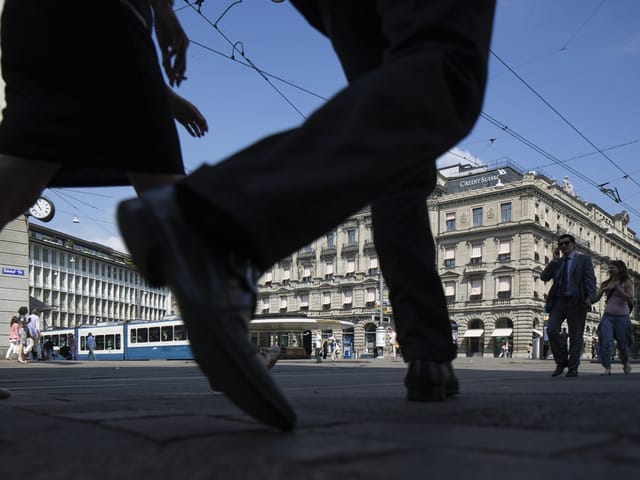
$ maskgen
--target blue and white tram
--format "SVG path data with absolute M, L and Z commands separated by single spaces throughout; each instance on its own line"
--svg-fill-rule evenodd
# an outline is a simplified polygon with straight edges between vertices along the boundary
M 124 359 L 125 345 L 123 331 L 123 324 L 119 323 L 108 323 L 104 324 L 80 326 L 76 328 L 77 331 L 76 336 L 79 340 L 77 344 L 79 360 L 83 360 L 87 358 L 89 353 L 85 343 L 89 332 L 93 334 L 96 343 L 95 356 L 97 360 L 120 360 Z
M 72 334 L 77 337 L 75 328 L 56 328 L 54 329 L 46 330 L 42 332 L 41 338 L 43 345 L 48 341 L 51 340 L 53 345 L 53 359 L 62 359 L 59 352 L 61 347 L 68 346 L 69 342 L 69 335 Z
M 125 360 L 142 360 L 163 359 L 170 360 L 193 359 L 193 355 L 188 338 L 186 327 L 180 318 L 153 321 L 139 321 L 126 324 L 125 337 Z

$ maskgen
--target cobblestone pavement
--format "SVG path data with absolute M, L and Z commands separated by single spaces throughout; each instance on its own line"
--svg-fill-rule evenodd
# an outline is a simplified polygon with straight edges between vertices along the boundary
M 620 478 L 640 473 L 640 421 L 637 410 L 640 388 L 640 364 L 633 364 L 634 372 L 625 376 L 620 365 L 615 363 L 613 376 L 600 376 L 601 366 L 584 361 L 577 378 L 551 377 L 552 361 L 505 359 L 458 358 L 455 363 L 462 389 L 460 396 L 442 403 L 408 403 L 404 397 L 402 360 L 380 359 L 316 363 L 312 360 L 280 361 L 273 370 L 274 377 L 299 413 L 298 429 L 291 433 L 280 433 L 258 424 L 230 403 L 223 395 L 212 391 L 193 362 L 37 362 L 22 366 L 13 361 L 0 361 L 0 385 L 10 389 L 13 397 L 0 401 L 0 444 L 3 478 L 56 479 L 270 479 L 418 479 L 467 478 L 480 479 L 601 478 L 605 475 Z

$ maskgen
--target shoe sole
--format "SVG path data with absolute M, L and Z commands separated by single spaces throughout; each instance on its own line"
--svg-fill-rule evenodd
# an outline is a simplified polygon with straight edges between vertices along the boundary
M 240 312 L 226 311 L 206 322 L 201 320 L 202 312 L 217 311 L 209 305 L 192 305 L 192 298 L 182 298 L 182 290 L 172 288 L 183 313 L 183 320 L 187 328 L 194 357 L 207 377 L 212 388 L 223 392 L 235 404 L 250 415 L 268 425 L 284 431 L 294 429 L 297 416 L 274 382 L 265 366 L 261 364 L 256 355 L 255 348 L 247 336 L 234 330 L 246 328 L 246 320 Z M 161 241 L 170 231 L 166 231 L 151 219 L 155 216 L 140 198 L 122 203 L 118 206 L 118 222 L 123 237 L 139 271 L 150 285 L 157 287 L 167 285 L 172 286 L 164 270 L 172 271 L 164 264 L 171 253 L 166 251 Z M 223 315 L 230 315 L 239 317 L 222 324 Z M 186 272 L 171 271 L 175 282 L 179 283 L 180 279 L 174 277 Z M 193 239 L 193 245 L 201 246 L 199 239 Z M 231 335 L 220 335 L 231 328 Z M 246 338 L 246 343 L 237 340 Z

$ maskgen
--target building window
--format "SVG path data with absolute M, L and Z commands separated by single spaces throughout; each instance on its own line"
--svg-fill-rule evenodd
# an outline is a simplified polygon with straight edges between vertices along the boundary
M 444 262 L 444 266 L 447 268 L 451 268 L 455 267 L 455 251 L 454 247 L 446 247 L 445 250 Z
M 345 308 L 349 308 L 352 306 L 353 302 L 353 291 L 351 290 L 344 290 L 342 293 L 343 307 Z
M 367 307 L 371 307 L 375 306 L 377 288 L 369 287 L 366 290 L 366 305 Z
M 445 282 L 444 285 L 444 292 L 446 300 L 448 305 L 455 303 L 455 282 L 451 281 L 452 282 Z
M 356 244 L 356 230 L 354 229 L 349 229 L 347 232 L 347 245 L 350 246 L 355 246 Z
M 455 224 L 456 220 L 455 213 L 447 213 L 446 216 L 446 231 L 454 231 L 455 229 Z
M 501 213 L 501 222 L 511 222 L 511 203 L 504 203 L 500 205 Z
M 273 278 L 273 273 L 272 271 L 268 271 L 264 273 L 264 282 L 265 286 L 269 286 L 272 284 Z
M 471 281 L 470 300 L 474 301 L 481 300 L 482 298 L 482 279 L 472 279 Z
M 333 268 L 333 264 L 332 262 L 329 262 L 325 263 L 325 279 L 327 280 L 331 280 L 333 277 L 334 270 Z
M 502 277 L 498 277 L 497 282 L 498 280 L 498 284 L 497 293 L 498 299 L 511 299 L 511 281 L 512 281 L 511 277 L 504 276 Z
M 291 279 L 291 274 L 290 267 L 287 267 L 283 269 L 282 283 L 285 285 L 289 284 L 289 283 Z
M 322 295 L 322 305 L 325 310 L 330 308 L 331 306 L 331 292 L 323 292 Z
M 346 276 L 351 277 L 355 275 L 355 259 L 348 259 L 347 262 L 346 269 L 345 274 L 346 272 Z
M 300 296 L 299 306 L 301 311 L 308 311 L 309 307 L 309 294 L 307 293 L 301 293 Z
M 282 296 L 281 298 L 280 296 L 280 310 L 281 312 L 285 312 L 287 310 L 288 306 L 288 299 L 286 296 Z
M 377 275 L 378 275 L 379 272 L 378 267 L 378 258 L 374 256 L 370 257 L 368 274 L 372 276 Z
M 472 244 L 472 248 L 470 262 L 472 264 L 480 264 L 482 261 L 482 244 L 478 243 L 480 244 Z
M 479 208 L 475 208 L 472 210 L 473 226 L 482 226 L 483 222 L 482 224 L 483 211 L 482 207 L 477 207 Z
M 303 282 L 311 282 L 312 278 L 311 267 L 309 266 L 303 266 L 302 279 Z
M 498 254 L 498 261 L 509 261 L 511 260 L 510 249 L 510 244 L 511 244 L 510 240 L 500 240 L 500 242 Z
M 333 232 L 331 232 L 326 235 L 327 247 L 332 248 L 336 247 L 335 246 L 335 236 Z
M 262 299 L 262 308 L 261 306 L 262 313 L 268 313 L 270 309 L 270 299 L 267 297 L 266 297 Z

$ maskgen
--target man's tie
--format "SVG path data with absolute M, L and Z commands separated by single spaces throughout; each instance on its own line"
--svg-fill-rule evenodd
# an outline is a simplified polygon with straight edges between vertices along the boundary
M 564 256 L 563 259 L 563 263 L 561 275 L 560 284 L 559 294 L 562 296 L 568 295 L 567 288 L 568 263 L 568 256 Z

